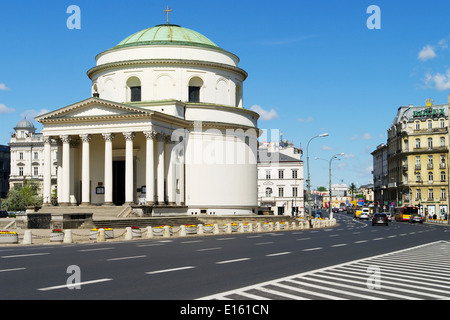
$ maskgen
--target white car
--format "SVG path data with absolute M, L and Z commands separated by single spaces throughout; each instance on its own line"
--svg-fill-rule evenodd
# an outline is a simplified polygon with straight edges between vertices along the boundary
M 368 208 L 363 208 L 362 212 L 359 216 L 360 221 L 362 219 L 370 220 L 369 219 L 370 213 Z

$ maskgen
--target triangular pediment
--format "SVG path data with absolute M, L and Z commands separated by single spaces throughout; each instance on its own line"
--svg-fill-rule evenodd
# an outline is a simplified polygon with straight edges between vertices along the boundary
M 110 119 L 127 116 L 145 115 L 151 113 L 150 111 L 137 107 L 96 98 L 90 98 L 80 102 L 70 105 L 37 117 L 36 120 L 40 122 L 55 121 L 61 120 L 59 121 L 90 119 Z

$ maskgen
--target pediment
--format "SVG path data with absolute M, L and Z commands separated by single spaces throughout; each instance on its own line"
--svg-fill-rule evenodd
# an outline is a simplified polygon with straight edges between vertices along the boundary
M 36 118 L 36 120 L 40 122 L 55 121 L 74 121 L 84 119 L 110 119 L 131 116 L 136 116 L 149 114 L 149 111 L 141 108 L 96 98 L 89 98 L 89 99 L 73 104 L 43 115 Z

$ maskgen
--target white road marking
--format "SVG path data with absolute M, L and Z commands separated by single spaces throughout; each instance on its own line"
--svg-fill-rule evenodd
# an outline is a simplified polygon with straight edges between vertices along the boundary
M 2 258 L 14 258 L 25 257 L 36 256 L 47 255 L 51 253 L 33 253 L 35 254 L 30 254 L 14 255 L 6 256 L 2 256 Z
M 140 256 L 134 256 L 126 257 L 114 258 L 106 259 L 106 261 L 114 261 L 123 260 L 136 259 L 148 257 L 146 255 L 142 255 Z
M 27 268 L 22 267 L 24 268 L 18 268 L 6 269 L 0 270 L 0 272 L 8 272 L 15 271 L 24 270 Z
M 109 247 L 107 248 L 103 248 L 89 249 L 77 250 L 80 252 L 85 252 L 96 251 L 111 250 L 116 249 L 113 247 Z
M 196 268 L 193 266 L 185 266 L 187 267 L 183 267 L 168 269 L 160 270 L 148 272 L 145 273 L 147 274 L 155 274 L 171 272 L 186 270 Z
M 278 256 L 291 254 L 293 252 L 281 252 L 279 253 L 269 254 L 265 256 L 269 257 Z
M 54 290 L 65 288 L 72 288 L 83 285 L 91 284 L 109 281 L 111 281 L 114 279 L 97 279 L 99 280 L 85 281 L 86 282 L 73 283 L 62 285 L 49 287 L 37 289 L 37 290 L 41 291 L 45 291 Z
M 250 260 L 250 258 L 239 258 L 241 259 L 228 260 L 224 261 L 216 262 L 216 264 L 225 264 L 244 261 Z
M 301 251 L 312 251 L 324 249 L 321 247 L 317 247 L 315 248 L 305 249 Z

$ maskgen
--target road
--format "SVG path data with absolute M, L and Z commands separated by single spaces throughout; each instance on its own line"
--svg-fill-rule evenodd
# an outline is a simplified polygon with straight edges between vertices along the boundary
M 208 299 L 317 299 L 450 299 L 450 228 L 446 226 L 424 225 L 394 222 L 387 226 L 373 226 L 367 221 L 355 221 L 349 214 L 335 214 L 339 225 L 328 229 L 288 231 L 273 233 L 236 234 L 203 237 L 69 245 L 0 247 L 0 299 L 80 300 L 185 300 Z M 376 275 L 379 270 L 382 282 L 373 281 L 375 288 L 368 288 L 369 271 Z M 395 270 L 404 270 L 401 284 Z

